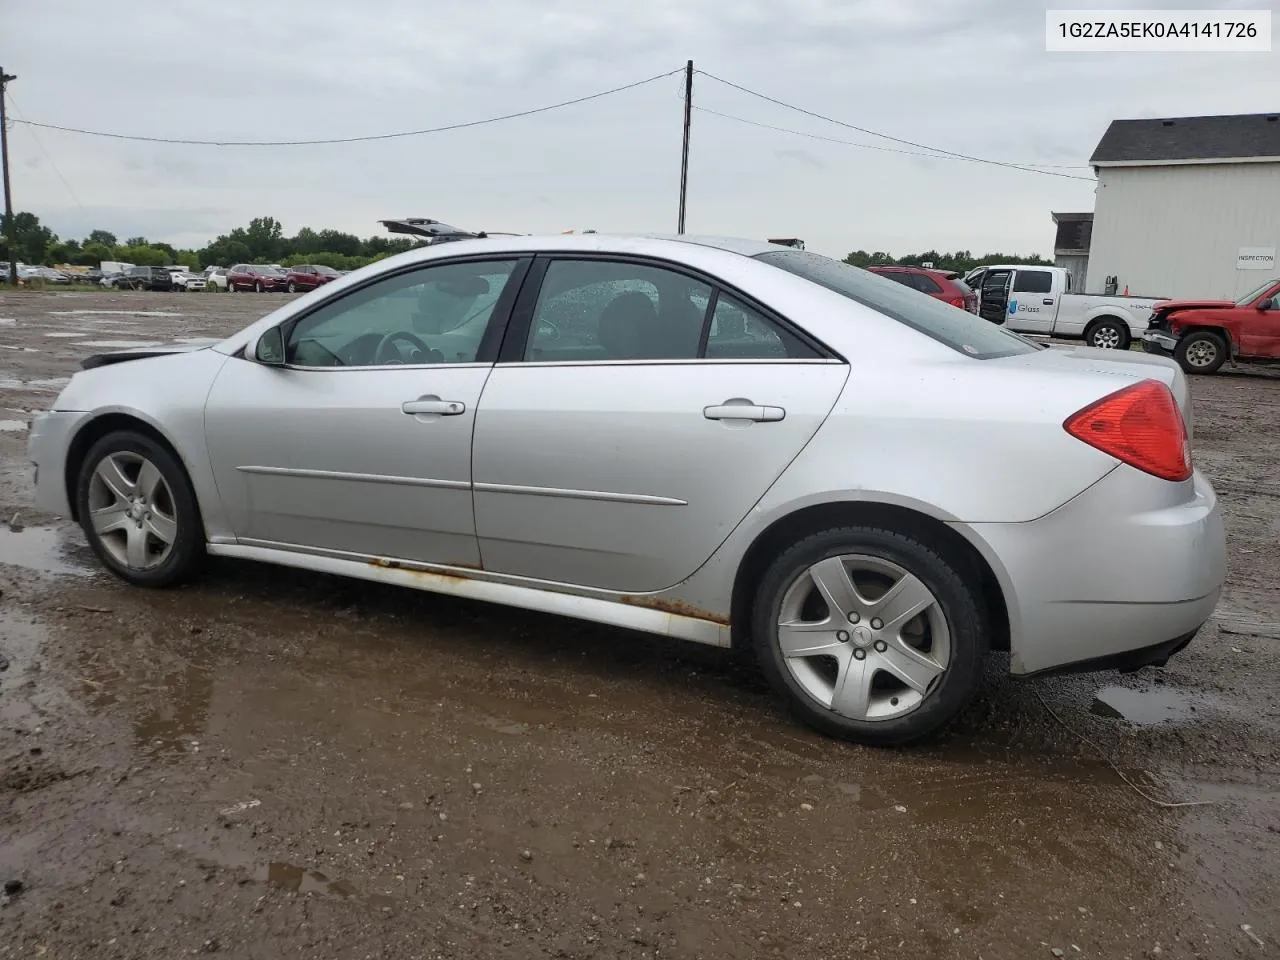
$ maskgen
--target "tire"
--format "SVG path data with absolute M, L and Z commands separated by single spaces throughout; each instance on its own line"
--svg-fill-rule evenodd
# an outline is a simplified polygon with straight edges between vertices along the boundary
M 1227 360 L 1229 351 L 1227 343 L 1221 335 L 1215 332 L 1206 330 L 1197 330 L 1184 335 L 1179 341 L 1174 352 L 1174 357 L 1186 374 L 1211 374 L 1217 372 Z
M 185 470 L 170 453 L 150 437 L 132 430 L 114 431 L 95 442 L 83 461 L 76 483 L 77 515 L 89 544 L 104 566 L 119 578 L 136 586 L 160 588 L 176 585 L 195 575 L 205 558 L 205 538 L 198 505 Z
M 1118 318 L 1112 317 L 1106 317 L 1092 323 L 1086 332 L 1086 343 L 1091 347 L 1102 349 L 1110 349 L 1125 350 L 1129 349 L 1131 342 L 1131 332 L 1127 324 Z
M 855 526 L 829 530 L 810 536 L 781 553 L 760 579 L 752 615 L 752 633 L 757 661 L 765 675 L 800 720 L 824 734 L 871 746 L 900 746 L 926 739 L 947 725 L 973 697 L 982 679 L 990 635 L 977 579 L 917 539 L 888 529 Z M 864 601 L 878 580 L 880 593 L 897 579 L 931 602 L 916 615 L 886 623 L 873 618 L 877 601 Z M 845 571 L 844 583 L 861 582 L 852 606 L 861 606 L 861 613 L 826 615 L 812 570 L 821 563 L 826 568 L 820 575 L 839 584 L 832 571 Z M 790 631 L 794 643 L 824 652 L 814 655 L 783 654 L 783 617 L 789 623 L 831 622 L 831 631 Z M 865 691 L 865 700 L 847 699 L 854 709 L 841 712 L 834 707 L 841 678 L 865 677 L 865 683 L 848 689 Z M 917 683 L 914 690 L 896 672 L 905 666 Z
M 234 283 L 228 282 L 227 288 L 228 292 L 233 293 L 237 292 L 237 289 Z
M 287 285 L 287 292 L 291 294 L 296 293 L 297 289 L 295 282 L 290 281 Z
M 254 288 L 256 293 L 260 294 L 264 292 L 263 284 L 259 281 L 260 282 L 256 282 Z

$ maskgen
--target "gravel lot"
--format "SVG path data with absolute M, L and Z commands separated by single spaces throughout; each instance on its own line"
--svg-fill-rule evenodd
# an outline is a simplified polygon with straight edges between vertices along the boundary
M 166 593 L 134 590 L 97 571 L 78 529 L 32 509 L 25 418 L 48 404 L 85 354 L 140 342 L 224 335 L 280 304 L 282 295 L 0 293 L 0 654 L 0 870 L 0 957 L 168 957 L 212 951 L 236 957 L 927 957 L 1256 957 L 1280 948 L 1280 375 L 1234 372 L 1195 380 L 1196 455 L 1226 503 L 1231 577 L 1217 618 L 1167 670 L 1014 682 L 994 663 L 983 695 L 942 742 L 902 753 L 858 749 L 814 735 L 790 721 L 753 671 L 724 654 L 587 624 L 287 570 L 220 562 L 196 585 Z M 1167 809 L 1148 798 L 1210 804 Z

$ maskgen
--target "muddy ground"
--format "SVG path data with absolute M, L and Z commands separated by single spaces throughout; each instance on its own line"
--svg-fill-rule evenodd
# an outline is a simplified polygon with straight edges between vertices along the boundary
M 1280 951 L 1280 376 L 1230 373 L 1195 380 L 1196 455 L 1224 498 L 1230 530 L 1230 581 L 1217 617 L 1166 671 L 1010 681 L 996 662 L 980 699 L 940 743 L 903 753 L 861 749 L 824 739 L 792 723 L 756 675 L 725 653 L 523 612 L 249 564 L 218 563 L 194 586 L 164 593 L 136 590 L 98 572 L 77 529 L 32 510 L 25 417 L 48 404 L 84 354 L 131 342 L 227 334 L 280 302 L 276 295 L 4 293 L 0 301 L 0 591 L 0 821 L 0 957 L 169 957 L 213 951 L 236 957 L 927 957 L 1256 957 Z M 1208 803 L 1169 809 L 1151 801 Z

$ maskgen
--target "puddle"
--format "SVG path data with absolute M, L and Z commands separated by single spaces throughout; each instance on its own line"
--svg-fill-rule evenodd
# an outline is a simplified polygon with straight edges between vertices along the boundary
M 11 326 L 16 325 L 16 318 L 0 318 L 0 326 Z
M 1098 691 L 1089 711 L 1097 715 L 1115 719 L 1122 719 L 1138 725 L 1146 726 L 1191 718 L 1197 709 L 1191 698 L 1168 688 L 1156 687 L 1142 690 L 1118 686 L 1107 686 Z
M 0 565 L 8 565 L 39 572 L 88 576 L 93 572 L 73 557 L 68 556 L 67 545 L 56 527 L 31 527 L 15 532 L 7 526 L 0 526 Z
M 395 901 L 392 897 L 380 894 L 362 896 L 348 883 L 342 880 L 331 880 L 322 872 L 310 871 L 286 862 L 276 861 L 257 867 L 252 875 L 256 881 L 286 892 L 338 897 L 342 899 L 362 901 L 385 914 L 392 912 Z
M 344 898 L 352 897 L 356 892 L 350 885 L 340 880 L 331 880 L 324 874 L 317 871 L 306 871 L 289 863 L 276 861 L 259 867 L 254 871 L 254 879 L 273 887 L 290 892 L 334 895 Z
M 26 421 L 16 420 L 0 420 L 0 432 L 22 432 L 28 429 Z
M 119 348 L 142 347 L 152 347 L 161 345 L 162 341 L 120 340 L 87 340 L 77 342 L 74 346 L 81 346 L 99 348 Z
M 54 331 L 45 333 L 44 336 L 48 338 L 75 338 L 85 335 L 81 332 Z
M 156 311 L 121 310 L 105 310 L 84 309 L 80 310 L 60 311 L 49 311 L 49 315 L 54 316 L 104 316 L 108 315 L 150 317 L 180 317 L 184 315 L 178 312 Z
M 70 377 L 61 377 L 26 381 L 9 378 L 0 378 L 0 389 L 20 390 L 33 388 L 38 389 L 51 389 L 64 387 L 70 381 Z

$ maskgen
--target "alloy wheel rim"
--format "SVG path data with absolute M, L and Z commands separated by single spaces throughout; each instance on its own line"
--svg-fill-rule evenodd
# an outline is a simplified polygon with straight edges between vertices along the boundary
M 176 509 L 172 491 L 158 468 L 146 456 L 121 450 L 104 457 L 94 469 L 89 486 L 89 521 L 102 546 L 119 564 L 133 570 L 148 570 L 163 564 L 173 551 L 177 535 Z
M 1217 355 L 1217 348 L 1209 340 L 1199 340 L 1189 346 L 1186 352 L 1187 361 L 1194 367 L 1206 367 L 1213 363 Z
M 1102 327 L 1095 332 L 1094 337 L 1094 345 L 1099 348 L 1106 349 L 1114 349 L 1118 347 L 1120 342 L 1120 333 L 1112 327 Z
M 895 719 L 916 710 L 939 684 L 951 662 L 951 637 L 946 618 L 936 597 L 920 579 L 900 565 L 880 557 L 854 554 L 830 557 L 815 564 L 797 576 L 783 595 L 775 636 L 789 674 L 812 700 L 846 719 L 877 722 Z

